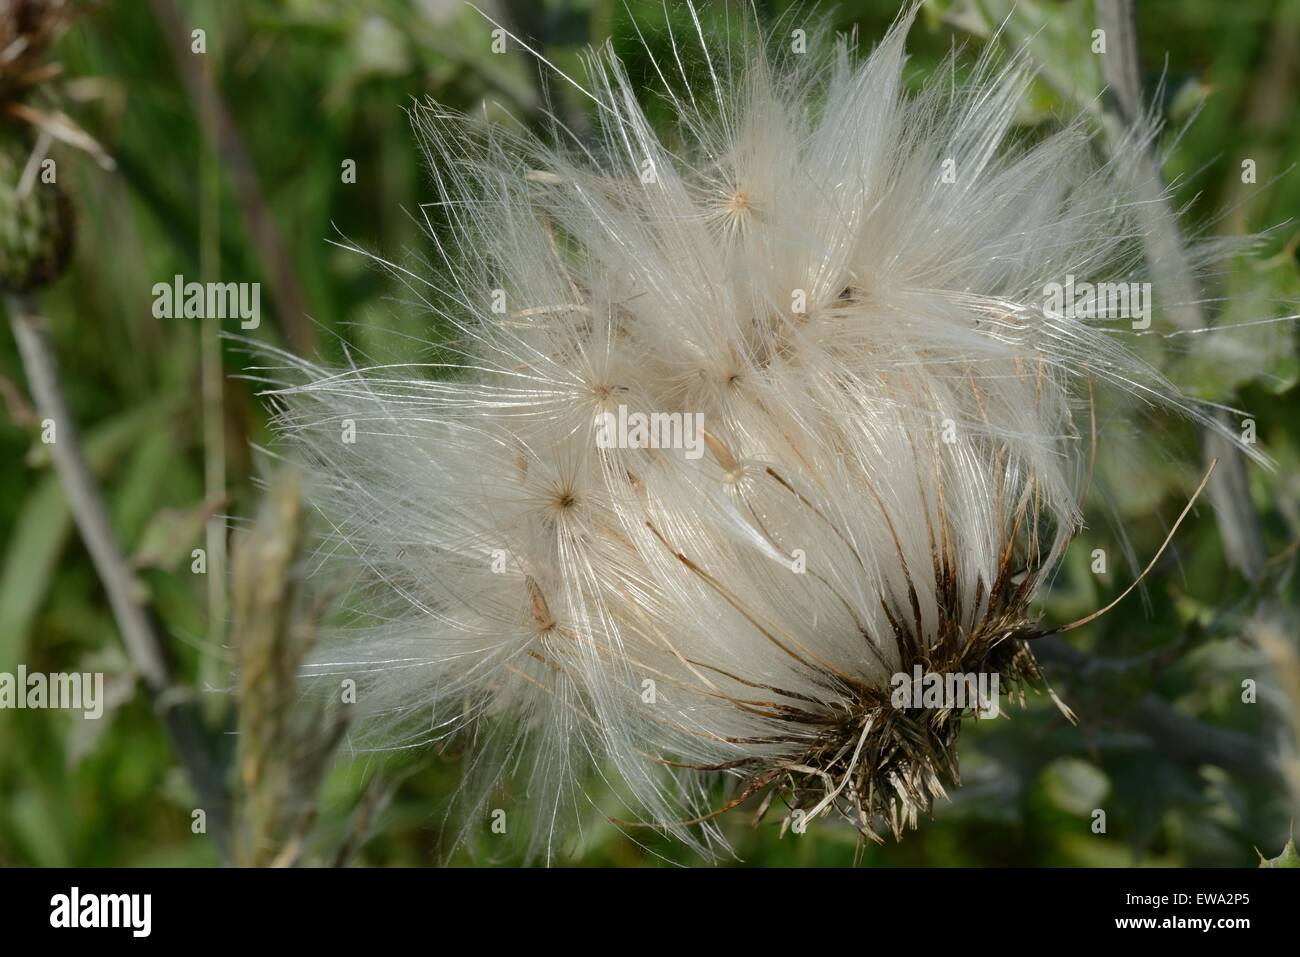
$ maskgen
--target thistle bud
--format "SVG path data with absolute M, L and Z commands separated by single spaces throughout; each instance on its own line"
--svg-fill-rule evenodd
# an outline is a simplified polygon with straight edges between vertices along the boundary
M 74 247 L 75 221 L 73 207 L 66 190 L 57 182 L 45 182 L 40 175 L 23 175 L 31 156 L 34 138 L 11 123 L 0 123 L 0 133 L 4 138 L 0 143 L 0 291 L 11 293 L 29 292 L 52 283 L 68 265 Z
M 37 137 L 28 122 L 43 114 L 25 103 L 38 86 L 57 74 L 57 69 L 42 59 L 76 14 L 72 5 L 64 0 L 0 0 L 0 292 L 27 293 L 53 282 L 67 265 L 74 245 L 74 215 L 71 201 L 63 186 L 31 166 Z

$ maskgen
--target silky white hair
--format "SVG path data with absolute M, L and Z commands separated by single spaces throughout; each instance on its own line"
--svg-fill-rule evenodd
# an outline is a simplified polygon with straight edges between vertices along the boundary
M 741 777 L 735 800 L 779 785 L 812 818 L 849 798 L 855 823 L 872 835 L 877 812 L 909 825 L 942 789 L 943 773 L 919 783 L 900 759 L 879 782 L 853 771 L 889 758 L 869 732 L 879 727 L 878 695 L 897 671 L 972 664 L 1005 645 L 1001 666 L 1034 679 L 1024 656 L 1028 604 L 1079 526 L 1095 439 L 1095 404 L 1173 409 L 1208 422 L 1157 370 L 1126 348 L 1126 323 L 1060 314 L 1043 307 L 1049 282 L 1142 279 L 1142 224 L 1128 195 L 1125 161 L 1105 159 L 1082 120 L 1029 142 L 1013 143 L 1013 122 L 1032 75 L 1022 57 L 983 56 L 961 77 L 946 65 L 915 93 L 904 88 L 904 43 L 914 8 L 862 59 L 849 41 L 812 31 L 806 55 L 779 51 L 769 38 L 706 39 L 692 8 L 705 84 L 689 79 L 677 38 L 671 65 L 651 61 L 678 121 L 668 137 L 653 131 L 622 64 L 609 47 L 589 58 L 595 134 L 582 140 L 559 126 L 549 142 L 425 104 L 411 110 L 436 190 L 427 234 L 438 267 L 423 270 L 390 263 L 443 335 L 424 333 L 445 361 L 328 369 L 288 356 L 272 378 L 278 425 L 310 476 L 313 502 L 330 529 L 323 552 L 357 571 L 312 674 L 358 681 L 359 745 L 407 747 L 460 737 L 467 752 L 464 796 L 473 812 L 513 775 L 513 807 L 530 812 L 529 845 L 550 855 L 593 770 L 615 784 L 632 817 L 706 850 L 724 845 L 711 810 L 717 772 Z M 626 410 L 703 415 L 705 456 L 674 448 L 601 448 L 596 439 L 600 413 Z

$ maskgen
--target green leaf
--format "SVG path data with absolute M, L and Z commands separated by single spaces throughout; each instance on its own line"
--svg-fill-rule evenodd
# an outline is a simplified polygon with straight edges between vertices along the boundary
M 0 672 L 12 672 L 24 654 L 31 625 L 51 583 L 52 576 L 72 525 L 70 513 L 61 487 L 53 476 L 49 476 L 25 498 L 0 569 Z
M 1265 859 L 1261 853 L 1259 868 L 1295 868 L 1300 867 L 1300 855 L 1297 851 L 1293 836 L 1291 836 L 1281 852 L 1276 858 Z

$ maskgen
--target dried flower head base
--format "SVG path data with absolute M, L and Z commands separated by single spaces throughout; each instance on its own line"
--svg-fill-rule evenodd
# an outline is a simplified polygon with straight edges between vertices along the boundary
M 820 816 L 837 813 L 867 838 L 880 844 L 883 829 L 899 840 L 906 829 L 915 829 L 921 816 L 929 814 L 936 800 L 946 798 L 950 789 L 961 785 L 956 746 L 963 721 L 978 713 L 977 704 L 962 708 L 898 707 L 887 690 L 862 687 L 849 710 L 835 714 L 808 715 L 804 720 L 819 730 L 813 746 L 795 759 L 755 769 L 727 808 L 737 806 L 754 794 L 765 793 L 755 819 L 766 817 L 774 798 L 787 808 L 782 830 L 795 822 L 801 829 Z M 925 674 L 996 675 L 1001 685 L 1023 700 L 1023 687 L 1044 690 L 1045 682 L 1028 645 L 1013 630 L 990 642 L 972 641 L 965 654 L 946 661 L 915 660 Z
M 57 106 L 57 82 L 62 74 L 62 65 L 45 60 L 51 46 L 81 17 L 93 9 L 94 3 L 77 4 L 67 0 L 6 0 L 0 6 L 0 125 L 9 122 L 38 130 L 42 137 L 63 142 L 92 156 L 103 168 L 112 169 L 115 164 L 98 142 Z

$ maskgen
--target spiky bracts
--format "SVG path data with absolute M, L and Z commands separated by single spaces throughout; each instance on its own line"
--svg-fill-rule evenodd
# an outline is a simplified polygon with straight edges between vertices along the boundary
M 806 712 L 788 717 L 821 730 L 811 746 L 792 760 L 762 761 L 738 766 L 750 772 L 737 796 L 726 808 L 736 807 L 756 793 L 767 792 L 757 812 L 760 818 L 768 814 L 774 798 L 786 806 L 783 826 L 792 823 L 801 830 L 817 817 L 836 812 L 869 839 L 880 842 L 884 828 L 897 840 L 954 787 L 960 785 L 957 743 L 962 724 L 980 711 L 974 680 L 996 676 L 995 689 L 1022 700 L 1025 687 L 1041 691 L 1047 687 L 1026 639 L 1034 635 L 1029 625 L 1024 622 L 993 636 L 973 637 L 949 655 L 921 649 L 899 673 L 911 682 L 913 673 L 970 681 L 963 704 L 900 706 L 891 690 L 862 686 L 835 712 Z

